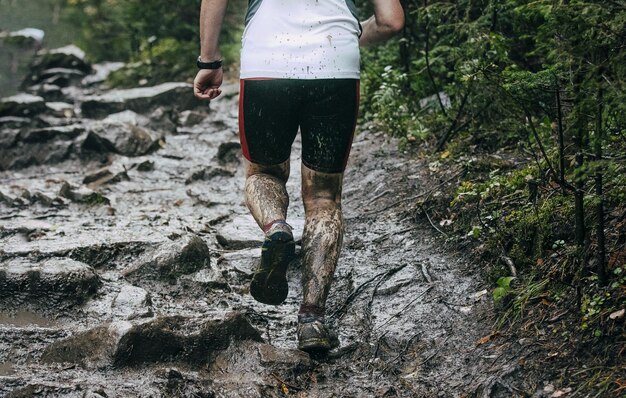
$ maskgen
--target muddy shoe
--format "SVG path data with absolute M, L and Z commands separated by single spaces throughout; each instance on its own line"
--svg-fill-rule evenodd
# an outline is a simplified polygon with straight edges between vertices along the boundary
M 298 347 L 301 350 L 313 354 L 324 354 L 336 345 L 332 335 L 324 322 L 324 318 L 313 314 L 305 314 L 298 314 L 298 325 L 297 329 Z
M 294 256 L 295 250 L 295 244 L 290 226 L 285 222 L 275 222 L 266 233 L 265 241 L 262 246 L 262 251 L 260 263 L 254 275 L 250 285 L 250 292 L 254 299 L 262 303 L 273 305 L 281 304 L 286 298 L 288 294 L 288 285 L 286 276 L 287 266 Z

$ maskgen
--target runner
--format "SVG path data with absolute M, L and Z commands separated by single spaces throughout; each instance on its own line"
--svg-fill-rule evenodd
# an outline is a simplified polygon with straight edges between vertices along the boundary
M 403 28 L 404 13 L 398 0 L 372 0 L 374 15 L 360 24 L 357 17 L 354 0 L 250 0 L 245 20 L 245 28 L 242 41 L 239 116 L 240 138 L 245 166 L 245 201 L 252 215 L 265 234 L 260 263 L 250 284 L 250 293 L 259 302 L 274 305 L 282 303 L 288 295 L 287 267 L 294 255 L 295 245 L 291 227 L 286 220 L 289 198 L 285 187 L 290 171 L 289 161 L 292 144 L 299 128 L 302 140 L 302 194 L 305 212 L 305 224 L 302 242 L 303 264 L 303 297 L 298 316 L 298 348 L 309 352 L 328 351 L 331 347 L 331 339 L 324 321 L 325 305 L 340 252 L 343 234 L 341 199 L 343 174 L 349 154 L 357 116 L 359 99 L 359 45 L 366 46 L 384 41 Z M 194 81 L 194 93 L 198 98 L 209 100 L 219 96 L 223 75 L 218 40 L 228 0 L 202 0 L 200 23 L 201 52 L 196 63 L 200 69 Z

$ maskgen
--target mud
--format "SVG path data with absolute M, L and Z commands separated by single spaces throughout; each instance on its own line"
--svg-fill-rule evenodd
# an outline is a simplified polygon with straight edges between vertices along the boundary
M 161 129 L 153 127 L 163 142 L 150 150 L 133 152 L 109 151 L 101 156 L 82 156 L 80 151 L 59 159 L 0 172 L 0 276 L 15 273 L 15 262 L 41 267 L 62 260 L 80 264 L 95 277 L 87 284 L 75 273 L 61 267 L 62 290 L 41 270 L 37 285 L 27 278 L 0 294 L 0 397 L 41 397 L 427 397 L 482 396 L 507 397 L 520 392 L 534 393 L 537 386 L 518 385 L 516 364 L 509 364 L 509 354 L 479 340 L 489 335 L 493 321 L 489 287 L 475 264 L 446 253 L 432 227 L 416 222 L 400 200 L 431 189 L 419 175 L 428 173 L 427 166 L 400 153 L 395 142 L 363 126 L 357 135 L 344 182 L 343 207 L 345 222 L 344 244 L 326 306 L 327 321 L 339 336 L 340 345 L 325 358 L 312 358 L 296 349 L 296 315 L 302 299 L 302 256 L 300 246 L 288 272 L 290 294 L 282 306 L 257 304 L 247 291 L 260 252 L 261 232 L 249 215 L 244 200 L 244 172 L 237 142 L 237 84 L 227 86 L 222 98 L 202 107 L 182 101 L 187 109 L 161 107 Z M 132 97 L 134 110 L 149 123 L 161 101 L 145 99 L 147 91 L 99 93 L 91 89 L 82 110 L 92 117 L 122 110 L 119 98 Z M 297 241 L 302 234 L 304 211 L 300 194 L 300 140 L 295 141 L 287 190 L 291 198 L 287 219 L 294 227 Z M 9 298 L 26 291 L 37 293 L 16 301 Z M 3 127 L 2 138 L 15 131 Z M 87 128 L 96 121 L 80 119 Z M 145 106 L 136 99 L 140 93 Z

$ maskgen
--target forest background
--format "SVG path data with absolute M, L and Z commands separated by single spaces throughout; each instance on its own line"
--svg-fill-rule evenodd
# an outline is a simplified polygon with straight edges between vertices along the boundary
M 562 377 L 576 383 L 579 394 L 618 395 L 626 393 L 624 310 L 626 306 L 626 119 L 626 2 L 619 0 L 402 0 L 408 21 L 401 35 L 384 46 L 362 51 L 362 123 L 399 138 L 399 146 L 410 155 L 423 158 L 436 180 L 446 170 L 455 169 L 453 184 L 440 184 L 440 195 L 416 195 L 410 206 L 416 218 L 431 224 L 452 249 L 465 250 L 484 265 L 485 275 L 492 283 L 497 315 L 493 336 L 534 337 L 542 344 L 555 343 L 564 354 L 557 360 L 546 359 L 545 367 L 563 367 Z M 194 60 L 198 52 L 198 21 L 200 0 L 165 1 L 113 0 L 42 0 L 31 3 L 50 11 L 52 18 L 68 27 L 61 31 L 86 52 L 92 62 L 123 61 L 127 65 L 110 76 L 107 84 L 113 87 L 131 87 L 191 79 L 195 74 Z M 230 2 L 221 44 L 228 77 L 236 79 L 245 0 L 234 0 Z M 24 6 L 12 0 L 1 0 L 4 9 Z M 371 13 L 370 4 L 358 4 L 363 18 Z M 45 40 L 69 40 L 55 32 Z

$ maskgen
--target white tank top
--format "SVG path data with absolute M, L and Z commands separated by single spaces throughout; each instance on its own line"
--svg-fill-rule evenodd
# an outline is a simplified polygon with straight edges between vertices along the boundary
M 353 0 L 250 0 L 246 19 L 246 25 L 242 39 L 241 62 L 241 78 L 281 78 L 298 79 L 359 78 L 359 64 L 360 60 L 358 38 L 360 34 L 360 26 L 355 10 Z

